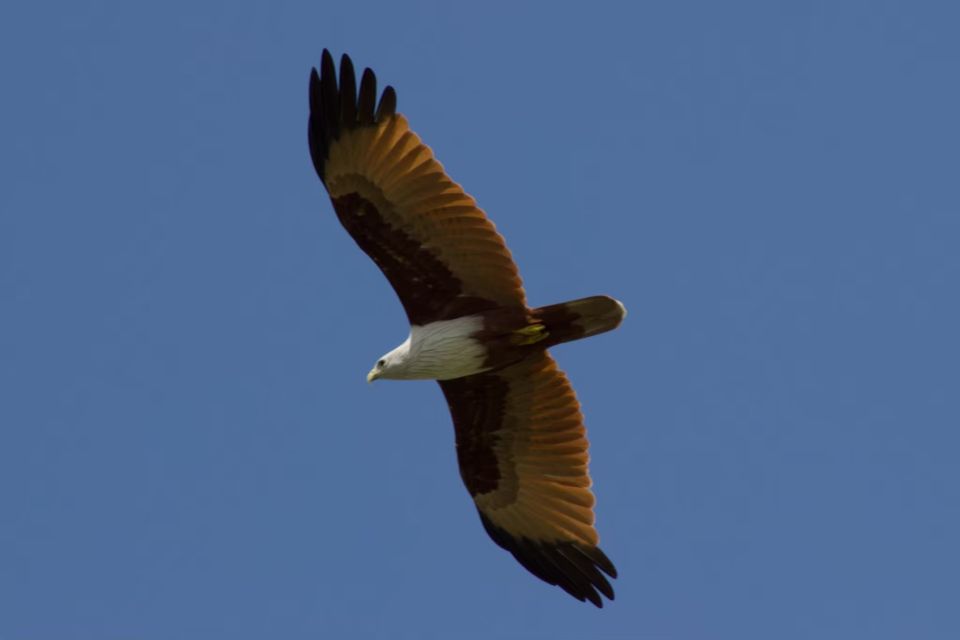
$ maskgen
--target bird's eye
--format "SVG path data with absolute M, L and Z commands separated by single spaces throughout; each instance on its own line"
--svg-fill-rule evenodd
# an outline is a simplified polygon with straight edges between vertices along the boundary
M 385 365 L 385 361 L 384 359 L 380 359 L 376 364 L 377 368 L 381 368 Z

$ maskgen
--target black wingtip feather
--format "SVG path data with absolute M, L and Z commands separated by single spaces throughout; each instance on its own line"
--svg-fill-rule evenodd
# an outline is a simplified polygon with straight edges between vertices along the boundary
M 350 57 L 345 54 L 341 57 L 339 79 L 333 57 L 328 49 L 323 49 L 319 71 L 315 68 L 311 70 L 309 85 L 309 97 L 310 113 L 308 123 L 308 140 L 312 161 L 321 180 L 325 182 L 325 166 L 331 145 L 337 141 L 343 132 L 364 126 L 375 124 L 396 113 L 397 94 L 392 87 L 386 87 L 377 106 L 377 84 L 375 74 L 368 67 L 362 74 L 358 96 L 355 71 Z
M 392 86 L 388 85 L 384 90 L 379 103 L 376 116 L 378 121 L 394 115 L 396 111 L 396 93 Z
M 327 131 L 334 131 L 338 129 L 339 121 L 339 104 L 336 71 L 332 56 L 328 50 L 324 50 L 321 62 L 320 108 L 325 126 Z
M 347 54 L 343 54 L 341 58 L 340 71 L 340 112 L 342 120 L 347 123 L 355 123 L 356 119 L 357 105 L 355 73 L 351 60 Z
M 614 591 L 608 580 L 599 571 L 603 571 L 612 578 L 616 578 L 616 569 L 600 548 L 573 542 L 548 543 L 521 538 L 516 538 L 504 529 L 497 526 L 478 509 L 482 524 L 494 542 L 511 553 L 520 564 L 534 575 L 547 583 L 558 586 L 577 600 L 590 602 L 600 609 L 604 606 L 601 594 L 611 601 L 615 598 Z
M 376 104 L 376 87 L 377 83 L 375 75 L 371 69 L 365 68 L 361 78 L 360 91 L 358 105 L 358 111 L 359 123 L 362 125 L 372 124 L 374 121 L 374 111 Z

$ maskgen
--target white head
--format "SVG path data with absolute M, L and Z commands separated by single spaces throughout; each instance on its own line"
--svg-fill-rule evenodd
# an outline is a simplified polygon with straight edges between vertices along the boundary
M 368 383 L 380 378 L 391 379 L 403 379 L 407 367 L 408 357 L 410 350 L 410 339 L 408 338 L 405 342 L 381 357 L 367 375 L 367 379 Z

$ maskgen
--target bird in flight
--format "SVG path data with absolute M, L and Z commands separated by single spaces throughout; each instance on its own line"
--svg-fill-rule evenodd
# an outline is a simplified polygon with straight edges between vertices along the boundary
M 618 575 L 613 564 L 598 546 L 588 465 L 588 444 L 580 407 L 570 383 L 547 350 L 552 346 L 615 329 L 627 314 L 623 305 L 612 297 L 595 296 L 537 308 L 529 308 L 518 271 L 501 235 L 474 200 L 454 182 L 397 110 L 396 92 L 388 85 L 378 97 L 376 75 L 367 67 L 357 83 L 352 60 L 343 54 L 338 74 L 332 55 L 324 49 L 319 72 L 314 68 L 310 75 L 308 138 L 313 164 L 330 197 L 338 219 L 360 247 L 378 265 L 397 294 L 410 322 L 409 338 L 380 358 L 367 376 L 368 383 L 378 379 L 437 379 L 452 414 L 460 474 L 489 536 L 535 576 L 601 608 L 601 594 L 612 601 L 615 594 L 607 578 Z

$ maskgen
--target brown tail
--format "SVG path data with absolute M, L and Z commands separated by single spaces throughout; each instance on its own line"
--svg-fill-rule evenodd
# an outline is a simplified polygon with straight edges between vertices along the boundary
M 593 296 L 590 297 L 542 307 L 533 310 L 532 315 L 535 322 L 543 324 L 548 334 L 544 342 L 547 347 L 599 334 L 617 328 L 626 316 L 626 309 L 619 301 L 607 296 Z

